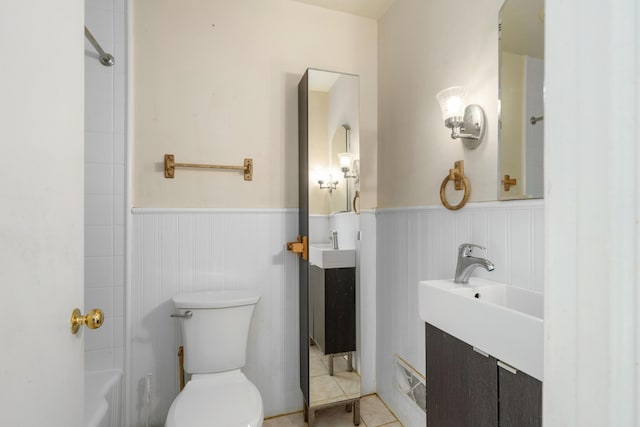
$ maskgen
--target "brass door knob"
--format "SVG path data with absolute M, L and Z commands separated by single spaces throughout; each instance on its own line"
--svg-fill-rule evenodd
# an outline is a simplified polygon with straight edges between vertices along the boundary
M 90 329 L 97 329 L 103 324 L 104 320 L 104 315 L 101 309 L 94 309 L 90 311 L 84 316 L 82 316 L 81 311 L 77 308 L 72 312 L 71 321 L 71 330 L 72 334 L 76 334 L 79 330 L 80 326 L 85 325 Z

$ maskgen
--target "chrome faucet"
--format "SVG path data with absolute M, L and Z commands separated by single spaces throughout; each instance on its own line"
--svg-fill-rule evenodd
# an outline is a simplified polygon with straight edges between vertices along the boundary
M 336 230 L 332 230 L 330 234 L 329 239 L 332 244 L 332 247 L 334 250 L 338 250 L 339 248 L 338 237 L 338 233 Z
M 487 259 L 475 257 L 471 255 L 473 248 L 477 248 L 483 250 L 487 248 L 478 245 L 467 243 L 462 243 L 458 249 L 458 256 L 456 270 L 454 280 L 455 283 L 468 284 L 469 278 L 473 270 L 478 267 L 482 267 L 489 271 L 494 271 L 494 264 Z

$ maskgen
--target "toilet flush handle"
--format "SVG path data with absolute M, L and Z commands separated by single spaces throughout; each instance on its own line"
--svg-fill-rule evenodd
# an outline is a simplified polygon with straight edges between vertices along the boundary
M 171 314 L 171 316 L 169 317 L 176 318 L 180 318 L 191 319 L 193 315 L 192 311 L 189 310 L 184 313 L 185 314 L 175 313 Z

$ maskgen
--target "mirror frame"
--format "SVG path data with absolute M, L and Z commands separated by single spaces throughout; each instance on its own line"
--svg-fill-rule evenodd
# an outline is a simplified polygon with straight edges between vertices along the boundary
M 312 419 L 314 410 L 334 405 L 343 404 L 351 405 L 354 413 L 354 424 L 357 417 L 359 423 L 359 402 L 361 395 L 361 387 L 355 398 L 355 392 L 344 399 L 328 402 L 311 402 L 310 351 L 310 326 L 312 322 L 310 318 L 311 272 L 309 260 L 302 257 L 299 260 L 300 287 L 299 292 L 300 381 L 300 386 L 304 397 L 305 409 L 305 415 Z M 310 185 L 314 185 L 309 176 L 310 162 L 309 156 L 310 150 L 310 110 L 309 106 L 310 78 L 310 73 L 319 72 L 325 72 L 343 76 L 359 77 L 351 74 L 313 69 L 307 69 L 298 86 L 299 136 L 299 232 L 301 236 L 308 236 L 309 246 L 313 243 L 310 234 L 310 221 L 309 217 L 313 215 L 310 209 Z M 359 281 L 356 266 L 352 267 L 323 270 L 327 272 L 337 270 L 352 270 L 354 291 L 354 301 L 355 349 L 353 353 L 354 371 L 358 370 L 359 355 L 358 336 L 359 332 L 357 298 Z M 345 146 L 352 142 L 351 151 L 360 147 L 357 140 L 353 143 L 353 134 L 359 135 L 359 128 L 354 132 L 354 127 L 359 126 L 359 80 L 357 80 L 354 103 L 357 108 L 356 113 L 358 119 L 350 123 L 344 123 L 345 119 L 339 120 L 338 126 L 350 126 L 345 142 Z M 352 193 L 356 192 L 358 183 L 356 179 L 350 178 L 355 181 L 351 186 Z M 347 213 L 342 212 L 337 215 L 355 215 L 355 212 Z M 331 153 L 329 158 L 332 163 L 336 153 Z M 336 214 L 327 212 L 327 218 Z M 328 141 L 330 153 L 332 141 Z M 350 206 L 349 199 L 345 203 Z

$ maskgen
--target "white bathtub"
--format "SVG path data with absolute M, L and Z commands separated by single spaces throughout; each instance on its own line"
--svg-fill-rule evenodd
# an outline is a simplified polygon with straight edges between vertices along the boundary
M 94 371 L 85 373 L 85 427 L 119 427 L 123 424 L 122 419 L 123 415 L 122 406 L 122 384 L 123 374 L 121 370 L 111 369 L 113 370 Z

